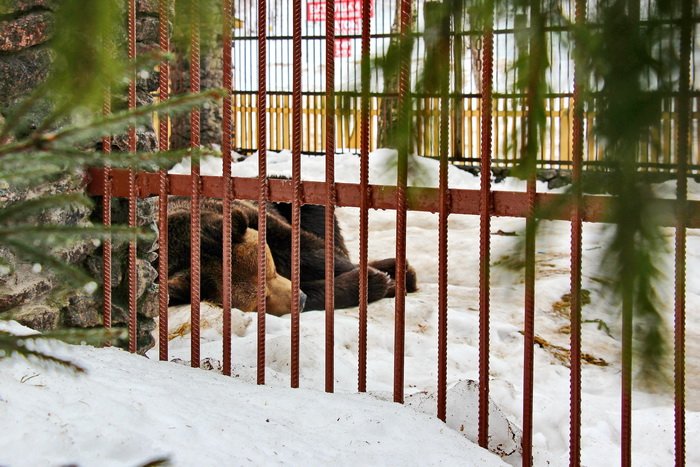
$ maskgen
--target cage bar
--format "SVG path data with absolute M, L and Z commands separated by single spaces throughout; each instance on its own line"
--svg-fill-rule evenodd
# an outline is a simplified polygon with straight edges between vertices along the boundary
M 395 284 L 395 326 L 394 361 L 394 402 L 404 403 L 404 356 L 405 322 L 406 260 L 406 240 L 407 186 L 410 114 L 411 105 L 410 100 L 410 63 L 408 54 L 402 53 L 402 60 L 399 71 L 398 84 L 398 90 L 399 124 L 404 126 L 403 130 L 402 141 L 398 141 L 398 156 L 396 202 L 396 261 Z M 412 0 L 401 0 L 400 7 L 400 30 L 399 47 L 401 51 L 407 46 L 410 30 L 412 11 Z
M 223 80 L 222 84 L 225 91 L 223 102 L 222 129 L 222 151 L 223 167 L 222 212 L 223 216 L 222 237 L 224 241 L 222 247 L 222 303 L 223 327 L 222 373 L 227 376 L 231 375 L 232 358 L 231 353 L 231 300 L 232 254 L 230 239 L 232 235 L 231 214 L 232 189 L 231 182 L 232 143 L 233 131 L 232 96 L 233 89 L 232 76 L 233 71 L 231 46 L 233 22 L 233 7 L 232 0 L 223 0 L 223 25 L 222 38 Z
M 526 217 L 528 208 L 528 194 L 523 192 L 491 191 L 493 217 Z M 542 220 L 559 220 L 570 221 L 571 214 L 564 195 L 553 193 L 535 193 L 536 204 L 541 207 Z M 452 188 L 450 192 L 452 214 L 479 215 L 480 191 L 476 190 Z M 411 211 L 439 212 L 439 191 L 434 188 L 409 187 L 406 192 L 411 199 Z M 583 195 L 583 222 L 607 223 L 606 208 L 610 202 L 610 197 L 605 195 Z M 369 209 L 395 209 L 397 188 L 393 186 L 372 185 L 368 185 Z M 233 199 L 257 200 L 259 194 L 258 181 L 252 178 L 232 177 Z M 360 207 L 361 193 L 358 184 L 337 182 L 337 207 Z M 326 193 L 325 182 L 302 181 L 303 204 L 324 205 Z M 289 180 L 268 179 L 269 200 L 273 202 L 288 202 L 292 196 L 292 184 Z M 159 178 L 157 173 L 140 172 L 136 182 L 138 197 L 144 198 L 158 194 Z M 168 174 L 168 183 L 171 195 L 190 196 L 191 175 Z M 128 170 L 112 168 L 111 172 L 113 197 L 128 197 Z M 222 187 L 222 177 L 201 176 L 202 196 L 220 198 Z M 87 189 L 90 194 L 99 196 L 103 193 L 104 173 L 103 168 L 90 168 L 88 172 L 90 179 Z M 700 229 L 700 201 L 688 200 L 688 215 L 687 228 Z M 657 200 L 658 211 L 667 211 L 673 208 L 675 200 Z M 675 215 L 659 219 L 659 226 L 675 227 Z
M 159 284 L 159 307 L 158 311 L 159 327 L 159 360 L 168 361 L 168 229 L 168 197 L 167 170 L 161 169 L 159 173 L 159 238 L 158 242 L 159 248 L 158 270 Z M 169 54 L 169 0 L 159 0 L 159 47 L 162 54 Z M 169 99 L 169 63 L 164 58 L 159 65 L 159 97 L 161 103 Z M 162 113 L 159 117 L 158 139 L 159 151 L 167 151 L 169 147 L 169 117 Z
M 678 121 L 677 132 L 677 206 L 676 213 L 677 223 L 675 233 L 675 281 L 674 314 L 674 440 L 675 466 L 684 466 L 686 462 L 685 455 L 685 329 L 686 307 L 686 228 L 688 215 L 687 206 L 687 177 L 689 153 L 690 125 L 690 97 L 689 99 L 692 30 L 691 18 L 693 10 L 693 0 L 684 0 L 681 5 L 681 18 L 679 96 L 677 102 Z
M 201 275 L 200 246 L 201 242 L 200 233 L 201 229 L 200 206 L 200 175 L 199 160 L 193 155 L 191 161 L 191 214 L 190 244 L 191 248 L 190 265 L 191 307 L 191 367 L 200 367 L 200 289 Z M 200 7 L 199 0 L 191 0 L 191 10 L 190 65 L 189 76 L 191 93 L 200 93 Z M 190 117 L 190 145 L 192 149 L 198 149 L 200 145 L 200 109 L 196 107 L 191 110 Z
M 581 320 L 582 254 L 582 221 L 583 217 L 582 190 L 581 181 L 584 143 L 582 87 L 576 77 L 576 64 L 574 64 L 573 118 L 572 127 L 572 155 L 573 161 L 572 180 L 574 194 L 571 223 L 571 231 L 570 286 L 571 290 L 570 335 L 570 423 L 569 462 L 571 467 L 580 466 L 581 448 Z M 576 24 L 580 26 L 584 24 L 586 13 L 586 5 L 585 0 L 576 0 L 575 13 Z
M 492 124 L 492 112 L 493 104 L 492 100 L 494 51 L 493 44 L 493 11 L 489 11 L 484 28 L 481 83 L 482 91 L 481 106 L 481 157 L 479 210 L 480 218 L 480 237 L 479 316 L 479 416 L 478 443 L 483 448 L 488 448 L 489 428 L 489 385 L 490 311 L 490 234 L 492 210 L 491 195 Z
M 268 183 L 266 159 L 267 155 L 266 130 L 266 120 L 267 84 L 266 80 L 267 68 L 267 0 L 259 0 L 258 11 L 258 44 L 259 48 L 258 61 L 258 100 L 257 104 L 258 118 L 258 239 L 258 279 L 257 302 L 258 331 L 257 338 L 257 384 L 265 384 L 265 321 L 266 305 L 265 282 L 267 266 L 266 261 L 266 205 L 268 198 Z
M 334 250 L 334 220 L 336 201 L 335 178 L 334 168 L 335 156 L 335 68 L 334 64 L 335 56 L 335 0 L 326 0 L 326 7 L 326 100 L 326 121 L 325 175 L 326 193 L 325 216 L 325 330 L 325 392 L 334 392 Z
M 112 307 L 112 242 L 111 237 L 106 237 L 103 243 L 103 263 L 102 267 L 103 283 L 103 326 L 106 330 L 111 328 L 112 315 L 111 311 Z M 111 199 L 112 195 L 111 190 L 111 173 L 110 164 L 106 164 L 104 168 L 104 178 L 102 198 L 103 226 L 108 229 L 111 227 L 112 220 L 111 211 L 112 206 Z M 103 115 L 107 115 L 111 114 L 111 92 L 106 90 L 103 106 Z M 102 151 L 108 158 L 111 153 L 111 136 L 105 136 L 102 140 Z
M 133 353 L 137 352 L 137 301 L 136 297 L 137 277 L 136 259 L 137 247 L 136 240 L 132 239 L 129 243 L 128 252 L 128 319 L 129 351 Z M 135 0 L 129 0 L 128 7 L 128 58 L 135 63 L 136 55 L 136 7 Z M 129 177 L 128 225 L 135 229 L 137 220 L 136 209 L 137 205 L 136 174 L 131 167 L 128 171 Z M 135 76 L 132 76 L 129 84 L 128 95 L 128 109 L 136 109 L 136 85 Z M 132 126 L 128 131 L 128 150 L 136 153 L 137 145 L 136 128 Z
M 439 189 L 438 256 L 438 319 L 437 392 L 437 417 L 444 422 L 446 421 L 447 391 L 447 356 L 448 344 L 447 340 L 448 326 L 448 218 L 450 213 L 448 176 L 449 140 L 449 120 L 450 60 L 444 60 L 435 71 L 443 77 L 439 81 L 439 117 L 438 138 L 440 146 L 439 175 Z M 435 53 L 441 57 L 450 57 L 450 40 L 449 35 L 444 35 L 444 28 L 449 29 L 450 19 L 444 5 L 435 5 L 434 8 L 442 8 L 440 14 L 432 21 L 439 32 L 435 39 Z M 430 16 L 426 8 L 426 28 Z M 438 18 L 442 22 L 437 24 Z
M 293 0 L 293 105 L 292 157 L 292 181 L 293 187 L 292 212 L 292 241 L 291 250 L 292 254 L 291 277 L 292 286 L 291 333 L 291 387 L 299 388 L 300 316 L 300 258 L 301 204 L 302 200 L 301 183 L 302 118 L 302 0 Z
M 368 191 L 369 177 L 370 117 L 370 29 L 371 24 L 370 13 L 370 0 L 362 0 L 361 74 L 361 96 L 360 165 L 360 221 L 359 244 L 359 305 L 358 360 L 358 392 L 366 392 L 367 378 L 367 319 L 368 297 L 368 240 L 369 220 L 368 211 L 369 195 Z

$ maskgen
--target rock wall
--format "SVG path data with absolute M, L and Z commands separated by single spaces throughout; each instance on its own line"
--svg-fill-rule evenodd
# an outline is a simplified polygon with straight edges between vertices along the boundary
M 24 263 L 8 250 L 0 248 L 0 255 L 10 267 L 0 267 L 0 317 L 15 319 L 26 325 L 41 331 L 70 327 L 88 328 L 102 326 L 102 311 L 101 288 L 93 294 L 83 291 L 69 290 L 61 280 L 38 265 Z M 54 13 L 61 0 L 11 0 L 0 5 L 0 125 L 18 103 L 47 78 L 53 56 L 48 44 L 54 27 Z M 152 241 L 139 241 L 137 252 L 138 285 L 138 348 L 142 353 L 154 345 L 150 332 L 155 326 L 154 318 L 157 314 L 157 272 L 153 265 L 157 258 L 157 245 Z M 20 201 L 54 193 L 83 192 L 85 180 L 82 173 L 65 173 L 60 178 L 35 187 L 21 188 L 0 185 L 0 209 Z M 124 326 L 128 317 L 127 242 L 114 242 L 113 247 L 112 277 L 113 299 L 113 326 Z M 98 242 L 84 241 L 56 251 L 63 259 L 87 269 L 101 284 L 102 264 L 102 249 Z M 140 53 L 157 47 L 157 0 L 137 0 L 137 48 Z M 55 208 L 47 211 L 32 221 L 41 224 L 85 225 L 91 222 L 101 223 L 101 210 L 90 211 L 84 208 Z M 138 225 L 155 231 L 157 216 L 157 202 L 154 198 L 138 201 Z M 158 82 L 157 72 L 137 81 L 138 104 L 151 103 Z M 138 145 L 140 151 L 154 151 L 157 146 L 156 135 L 151 127 L 138 132 Z M 127 223 L 128 200 L 113 199 L 113 223 Z M 116 136 L 112 143 L 112 151 L 126 151 L 126 136 Z M 39 121 L 47 109 L 47 105 L 30 117 L 30 125 Z M 101 207 L 101 200 L 96 198 L 96 205 Z

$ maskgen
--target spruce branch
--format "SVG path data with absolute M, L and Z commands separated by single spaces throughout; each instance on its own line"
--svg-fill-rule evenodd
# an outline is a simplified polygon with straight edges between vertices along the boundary
M 31 362 L 33 361 L 45 364 L 53 365 L 77 373 L 84 373 L 85 369 L 71 361 L 31 348 L 33 343 L 37 340 L 42 338 L 42 335 L 17 336 L 4 331 L 0 331 L 0 359 L 7 358 L 11 358 L 15 356 L 20 356 Z

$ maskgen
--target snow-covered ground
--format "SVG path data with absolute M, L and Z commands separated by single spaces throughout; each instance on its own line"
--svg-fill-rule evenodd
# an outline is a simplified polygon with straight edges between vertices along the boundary
M 289 390 L 290 317 L 266 317 L 266 387 L 255 387 L 257 319 L 251 314 L 233 311 L 233 378 L 170 363 L 157 363 L 157 348 L 148 353 L 151 361 L 116 350 L 52 344 L 50 350 L 86 366 L 88 375 L 75 377 L 60 371 L 33 366 L 19 359 L 0 361 L 0 424 L 10 428 L 0 440 L 1 465 L 133 465 L 166 455 L 178 465 L 260 464 L 421 465 L 498 465 L 499 459 L 474 446 L 477 418 L 478 342 L 478 216 L 451 215 L 449 220 L 448 427 L 435 419 L 437 351 L 437 214 L 410 212 L 408 216 L 408 261 L 417 269 L 420 290 L 406 297 L 405 391 L 407 408 L 392 403 L 394 314 L 392 299 L 370 304 L 368 331 L 368 395 L 357 395 L 358 309 L 335 310 L 335 395 L 324 395 L 324 312 L 304 312 L 301 317 L 301 390 Z M 569 372 L 564 363 L 569 340 L 566 295 L 569 288 L 569 223 L 544 222 L 537 238 L 536 334 L 548 345 L 535 348 L 534 465 L 568 465 Z M 584 225 L 584 286 L 591 300 L 583 307 L 583 350 L 594 358 L 583 366 L 582 463 L 588 466 L 615 465 L 619 460 L 620 402 L 619 312 L 601 285 L 612 278 L 599 268 L 608 227 L 600 224 Z M 491 354 L 491 446 L 510 464 L 519 464 L 517 447 L 522 417 L 523 278 L 497 265 L 514 254 L 523 219 L 494 218 L 492 222 Z M 670 391 L 649 394 L 636 387 L 633 401 L 633 464 L 665 467 L 673 462 L 673 403 Z M 700 277 L 696 272 L 700 254 L 700 232 L 689 229 L 687 288 L 687 445 L 700 438 Z M 373 260 L 394 255 L 395 212 L 370 211 L 369 257 Z M 202 304 L 202 357 L 215 369 L 222 353 L 222 310 Z M 189 306 L 170 308 L 170 359 L 190 360 Z M 391 185 L 395 180 L 391 151 L 379 151 L 371 155 L 370 183 Z M 351 254 L 357 256 L 359 212 L 355 207 L 336 210 Z M 356 182 L 360 162 L 355 155 L 338 155 L 335 174 L 338 182 Z M 669 282 L 659 293 L 670 314 L 672 307 L 672 255 L 658 260 Z M 450 187 L 478 189 L 479 178 L 451 166 Z M 290 154 L 269 154 L 269 175 L 291 174 Z M 303 158 L 304 179 L 323 180 L 324 158 Z M 424 168 L 419 185 L 436 186 L 435 161 L 420 159 L 416 163 Z M 257 176 L 257 159 L 253 156 L 233 166 L 234 176 Z M 221 174 L 221 160 L 204 159 L 202 174 Z M 507 180 L 493 189 L 523 190 L 522 182 Z M 686 465 L 700 465 L 700 453 L 688 448 Z M 659 186 L 659 194 L 673 194 L 672 182 Z M 692 197 L 699 199 L 700 185 L 690 181 Z M 172 171 L 189 172 L 187 160 Z M 665 233 L 672 251 L 673 229 Z
M 570 285 L 570 224 L 559 221 L 542 223 L 537 239 L 536 335 L 553 345 L 535 349 L 534 447 L 535 465 L 566 465 L 568 461 L 569 369 L 563 364 L 569 344 L 567 295 Z M 602 269 L 604 245 L 611 228 L 603 224 L 584 224 L 583 286 L 591 301 L 583 307 L 583 351 L 601 362 L 583 366 L 582 463 L 590 466 L 614 464 L 620 453 L 620 308 L 609 300 L 609 292 L 601 285 L 613 279 Z M 491 414 L 494 428 L 492 444 L 509 453 L 513 434 L 517 439 L 522 418 L 523 316 L 523 277 L 497 265 L 517 252 L 517 236 L 524 228 L 524 219 L 492 218 L 491 358 L 491 400 L 499 410 Z M 479 217 L 451 214 L 449 221 L 449 251 L 448 384 L 453 387 L 447 402 L 463 409 L 448 420 L 449 425 L 476 440 L 476 386 L 466 382 L 478 380 L 478 259 Z M 437 235 L 438 215 L 409 211 L 407 234 L 408 260 L 418 272 L 420 292 L 406 296 L 405 387 L 409 403 L 435 415 L 435 401 L 421 401 L 435 396 L 437 376 Z M 671 465 L 673 458 L 673 404 L 671 393 L 649 394 L 636 387 L 633 402 L 633 459 L 641 465 Z M 688 230 L 687 313 L 687 440 L 700 439 L 700 427 L 700 276 L 695 272 L 700 261 L 700 231 L 692 229 Z M 390 401 L 393 384 L 394 301 L 385 300 L 369 305 L 368 391 Z M 335 311 L 335 389 L 340 392 L 357 391 L 358 309 Z M 323 390 L 324 385 L 324 312 L 306 312 L 301 317 L 301 387 Z M 289 386 L 290 318 L 266 317 L 266 378 L 270 385 Z M 234 313 L 234 373 L 242 380 L 255 382 L 257 323 L 252 315 Z M 370 210 L 369 258 L 373 260 L 395 255 L 395 212 Z M 221 360 L 221 310 L 209 306 L 203 310 L 206 328 L 202 335 L 202 356 Z M 395 153 L 386 149 L 370 154 L 370 184 L 396 184 Z M 659 292 L 672 325 L 673 291 L 673 229 L 665 230 L 670 253 L 657 261 L 668 281 Z M 359 251 L 359 209 L 339 208 L 337 212 L 351 256 Z M 336 182 L 358 182 L 359 157 L 345 154 L 336 156 Z M 413 185 L 437 186 L 437 161 L 416 157 Z M 325 158 L 304 156 L 301 164 L 304 180 L 324 180 Z M 479 177 L 450 166 L 449 183 L 452 188 L 479 189 Z M 290 153 L 268 154 L 269 175 L 291 175 Z M 170 342 L 171 356 L 189 360 L 189 334 L 177 336 Z M 252 156 L 232 167 L 233 176 L 257 177 L 257 156 Z M 189 306 L 171 310 L 171 330 L 180 329 L 189 318 Z M 525 191 L 525 182 L 509 179 L 492 186 L 496 190 Z M 207 159 L 202 164 L 202 174 L 221 174 L 221 159 Z M 657 187 L 658 196 L 674 197 L 676 184 L 669 181 Z M 700 199 L 700 184 L 689 179 L 690 198 Z M 700 465 L 700 454 L 688 450 L 688 465 Z M 172 172 L 189 173 L 187 160 Z M 520 463 L 517 451 L 505 460 Z M 545 184 L 539 183 L 537 191 L 547 191 Z M 509 422 L 498 419 L 500 411 Z
M 180 466 L 273 465 L 452 465 L 499 466 L 504 464 L 497 456 L 478 447 L 434 418 L 367 395 L 330 395 L 317 391 L 257 386 L 209 372 L 171 363 L 161 363 L 112 348 L 101 349 L 52 342 L 40 344 L 43 350 L 70 360 L 86 369 L 88 374 L 77 376 L 66 371 L 34 365 L 19 358 L 0 360 L 0 421 L 5 429 L 0 440 L 0 466 L 136 466 L 163 459 Z M 0 330 L 27 331 L 15 323 L 0 322 Z

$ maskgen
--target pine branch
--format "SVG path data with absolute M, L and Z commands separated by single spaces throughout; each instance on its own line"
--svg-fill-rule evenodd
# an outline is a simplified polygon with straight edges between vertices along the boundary
M 0 158 L 12 153 L 23 152 L 31 149 L 45 151 L 56 148 L 59 143 L 66 146 L 99 139 L 106 136 L 126 131 L 129 127 L 149 123 L 154 113 L 169 115 L 187 110 L 193 107 L 202 105 L 206 102 L 223 97 L 225 91 L 218 89 L 211 89 L 198 94 L 186 95 L 171 98 L 164 102 L 115 113 L 110 115 L 96 118 L 84 124 L 73 125 L 65 127 L 53 133 L 36 133 L 27 139 L 5 145 L 0 147 Z
M 0 331 L 0 359 L 7 358 L 11 358 L 15 356 L 20 356 L 30 361 L 35 361 L 60 367 L 75 373 L 84 373 L 85 369 L 72 362 L 43 352 L 32 348 L 26 344 L 32 343 L 43 337 L 35 335 L 25 336 L 19 336 L 13 335 L 4 331 Z

